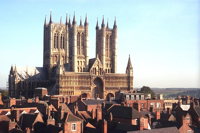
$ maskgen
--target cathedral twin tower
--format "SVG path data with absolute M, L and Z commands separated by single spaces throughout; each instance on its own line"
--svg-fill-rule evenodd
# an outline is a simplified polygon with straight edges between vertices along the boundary
M 76 19 L 74 14 L 72 22 L 66 16 L 66 20 L 65 24 L 59 23 L 52 23 L 52 17 L 50 14 L 50 19 L 47 24 L 45 17 L 44 32 L 44 48 L 43 63 L 43 67 L 47 69 L 50 74 L 60 61 L 63 66 L 64 64 L 67 71 L 76 72 L 84 72 L 88 71 L 89 60 L 88 53 L 88 22 L 87 17 L 85 17 L 84 25 L 80 19 L 80 24 L 77 24 Z M 116 61 L 117 56 L 116 49 L 117 29 L 116 20 L 114 22 L 113 29 L 109 28 L 107 23 L 106 27 L 103 18 L 102 23 L 100 28 L 97 20 L 96 31 L 96 57 L 98 56 L 103 66 L 105 73 L 116 73 L 117 69 L 117 59 Z

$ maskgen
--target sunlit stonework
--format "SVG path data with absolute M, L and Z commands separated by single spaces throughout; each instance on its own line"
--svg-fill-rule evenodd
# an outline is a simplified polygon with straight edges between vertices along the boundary
M 83 24 L 81 19 L 78 25 L 74 16 L 71 24 L 71 19 L 66 18 L 66 22 L 63 24 L 61 20 L 60 23 L 53 23 L 51 15 L 50 17 L 49 23 L 46 23 L 46 18 L 44 25 L 44 36 L 43 67 L 36 67 L 32 68 L 28 67 L 24 68 L 20 68 L 16 66 L 12 66 L 10 71 L 9 80 L 9 92 L 11 97 L 18 97 L 22 96 L 29 97 L 34 97 L 34 89 L 37 87 L 44 87 L 48 88 L 48 93 L 51 94 L 74 95 L 86 95 L 92 98 L 107 98 L 115 95 L 115 91 L 120 90 L 127 91 L 133 89 L 133 70 L 131 62 L 130 57 L 129 58 L 126 70 L 124 74 L 117 73 L 117 47 L 116 49 L 117 41 L 117 30 L 116 19 L 114 22 L 113 28 L 109 28 L 108 24 L 105 26 L 103 18 L 101 26 L 99 26 L 97 21 L 96 30 L 96 57 L 89 60 L 88 53 L 88 22 L 86 17 Z

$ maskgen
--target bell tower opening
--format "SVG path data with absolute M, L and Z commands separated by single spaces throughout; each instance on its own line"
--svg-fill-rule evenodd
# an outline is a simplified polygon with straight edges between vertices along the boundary
M 92 97 L 95 98 L 99 98 L 103 99 L 103 81 L 98 77 L 96 78 L 95 78 L 93 82 L 94 86 L 92 92 Z

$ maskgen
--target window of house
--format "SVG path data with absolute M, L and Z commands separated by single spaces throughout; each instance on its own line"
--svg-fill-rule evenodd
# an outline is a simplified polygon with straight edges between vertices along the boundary
M 76 123 L 72 123 L 71 126 L 71 131 L 76 131 L 77 130 L 77 126 Z
M 129 95 L 126 95 L 126 100 L 129 100 Z
M 134 100 L 134 95 L 131 95 L 131 100 Z
M 193 131 L 191 130 L 187 130 L 187 133 L 193 133 Z

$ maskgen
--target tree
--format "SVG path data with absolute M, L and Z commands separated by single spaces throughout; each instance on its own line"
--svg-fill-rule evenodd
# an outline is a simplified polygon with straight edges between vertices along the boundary
M 151 88 L 147 86 L 143 86 L 141 89 L 141 92 L 145 94 L 151 94 L 151 97 L 154 98 L 155 98 L 155 92 L 151 90 Z

